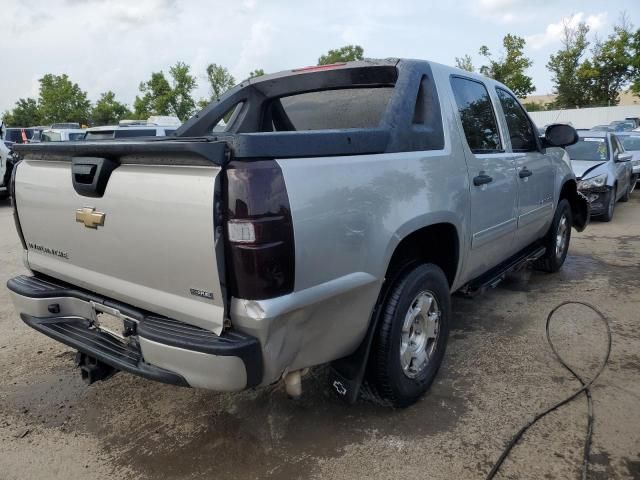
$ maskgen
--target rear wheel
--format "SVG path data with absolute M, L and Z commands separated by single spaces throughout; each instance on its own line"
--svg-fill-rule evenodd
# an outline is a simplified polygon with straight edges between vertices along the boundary
M 444 357 L 449 328 L 450 306 L 449 284 L 442 270 L 433 264 L 421 264 L 399 276 L 391 287 L 385 301 L 381 306 L 381 313 L 369 362 L 368 381 L 369 386 L 383 403 L 396 407 L 406 407 L 414 403 L 426 392 L 433 381 Z
M 535 267 L 543 271 L 551 273 L 556 272 L 561 268 L 565 261 L 570 243 L 572 223 L 572 215 L 569 202 L 565 199 L 561 199 L 557 206 L 551 227 L 545 238 L 544 243 L 546 250 L 544 255 L 536 262 Z

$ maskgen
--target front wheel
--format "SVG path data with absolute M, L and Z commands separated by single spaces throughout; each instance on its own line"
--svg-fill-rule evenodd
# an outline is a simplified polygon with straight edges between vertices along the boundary
M 630 195 L 632 191 L 631 183 L 630 183 L 624 195 L 621 197 L 620 202 L 628 202 L 630 198 Z
M 400 275 L 391 286 L 386 299 L 380 307 L 380 317 L 369 362 L 368 382 L 379 398 L 385 403 L 395 407 L 404 408 L 414 403 L 429 389 L 443 360 L 449 331 L 450 303 L 449 285 L 445 275 L 438 266 L 431 264 L 421 264 Z
M 572 220 L 572 215 L 570 205 L 567 199 L 563 199 L 558 203 L 551 227 L 544 240 L 544 245 L 546 249 L 545 254 L 536 262 L 535 267 L 543 271 L 551 273 L 557 272 L 561 268 L 565 261 L 568 251 L 571 236 Z
M 613 218 L 615 208 L 617 192 L 617 187 L 615 187 L 609 191 L 609 196 L 608 201 L 607 208 L 605 212 L 602 216 L 602 221 L 606 222 L 610 222 Z

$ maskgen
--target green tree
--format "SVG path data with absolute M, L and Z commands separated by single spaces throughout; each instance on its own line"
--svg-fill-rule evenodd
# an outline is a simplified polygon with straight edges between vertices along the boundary
M 552 74 L 552 79 L 556 99 L 553 103 L 554 108 L 571 108 L 582 107 L 590 104 L 590 79 L 594 74 L 590 69 L 590 65 L 586 65 L 581 61 L 587 50 L 589 43 L 586 38 L 590 28 L 584 23 L 580 23 L 575 28 L 565 22 L 563 29 L 562 48 L 556 53 L 551 55 L 546 67 Z
M 546 108 L 545 104 L 540 102 L 529 102 L 527 103 L 523 103 L 523 107 L 529 112 L 542 111 L 544 111 Z
M 321 56 L 318 60 L 318 65 L 325 65 L 350 61 L 363 60 L 364 56 L 363 57 L 364 52 L 362 47 L 358 45 L 347 45 L 337 49 L 329 50 L 326 54 Z
M 631 84 L 630 89 L 636 96 L 640 96 L 640 29 L 637 29 L 633 36 L 631 40 L 631 44 L 630 48 L 631 52 Z
M 46 124 L 64 122 L 78 122 L 82 124 L 87 124 L 90 114 L 91 104 L 87 97 L 86 92 L 81 89 L 77 84 L 70 81 L 69 77 L 65 74 L 60 75 L 46 74 L 39 80 L 40 84 L 40 90 L 38 102 L 38 109 L 40 113 L 42 123 Z
M 263 69 L 256 69 L 249 73 L 249 78 L 253 78 L 265 75 L 265 73 Z
M 125 104 L 119 102 L 115 99 L 115 95 L 113 91 L 108 91 L 101 94 L 100 97 L 94 106 L 91 113 L 92 125 L 108 125 L 117 124 L 120 120 L 132 116 L 131 112 Z
M 140 83 L 139 88 L 142 95 L 135 98 L 134 105 L 134 117 L 139 118 L 146 118 L 151 115 L 174 115 L 184 121 L 194 113 L 196 106 L 192 93 L 197 85 L 196 79 L 190 72 L 190 67 L 183 62 L 178 62 L 168 70 L 172 82 L 166 79 L 163 71 L 152 73 L 150 80 Z
M 16 103 L 13 109 L 4 113 L 3 118 L 6 126 L 11 127 L 22 127 L 33 126 L 41 124 L 41 114 L 36 100 L 32 98 L 21 98 Z
M 207 78 L 210 88 L 210 97 L 211 101 L 219 99 L 224 93 L 235 85 L 235 79 L 225 67 L 211 62 L 206 68 Z
M 455 57 L 455 59 L 456 67 L 470 72 L 474 72 L 475 70 L 474 65 L 473 65 L 471 56 L 467 54 L 466 54 L 462 57 Z
M 617 105 L 619 101 L 619 92 L 634 80 L 633 64 L 638 60 L 633 58 L 638 53 L 634 48 L 634 39 L 635 35 L 625 14 L 622 14 L 618 24 L 614 26 L 614 31 L 605 41 L 597 41 L 592 49 L 592 58 L 584 62 L 584 71 L 589 75 L 591 87 L 590 95 L 592 105 Z
M 503 38 L 504 56 L 495 61 L 487 46 L 482 46 L 478 52 L 487 59 L 488 64 L 480 67 L 480 73 L 501 82 L 511 89 L 516 95 L 522 98 L 535 91 L 532 78 L 524 73 L 533 63 L 529 58 L 524 55 L 523 50 L 526 44 L 525 39 L 512 34 L 508 34 Z

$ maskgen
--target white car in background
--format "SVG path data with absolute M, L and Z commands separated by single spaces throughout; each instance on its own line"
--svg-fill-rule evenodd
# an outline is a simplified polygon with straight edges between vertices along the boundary
M 3 199 L 9 195 L 9 185 L 11 169 L 11 165 L 9 165 L 9 162 L 12 161 L 12 156 L 11 152 L 4 142 L 0 140 L 0 200 Z
M 86 130 L 85 140 L 91 141 L 96 140 L 154 136 L 167 136 L 172 134 L 181 126 L 181 122 L 177 117 L 165 116 L 153 116 L 146 120 L 121 120 L 117 126 L 107 126 L 93 127 Z
M 65 129 L 56 129 L 52 128 L 50 129 L 46 129 L 41 132 L 39 139 L 40 142 L 55 142 L 74 141 L 83 140 L 86 133 L 86 129 Z

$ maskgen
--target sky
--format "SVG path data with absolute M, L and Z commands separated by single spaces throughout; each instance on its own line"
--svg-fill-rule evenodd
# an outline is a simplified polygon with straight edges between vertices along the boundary
M 529 71 L 539 94 L 552 93 L 551 77 L 545 66 L 550 55 L 559 49 L 563 22 L 587 22 L 591 28 L 590 39 L 607 37 L 623 10 L 635 26 L 640 26 L 640 0 L 593 1 L 589 0 L 385 0 L 326 0 L 322 1 L 258 0 L 0 0 L 0 113 L 12 107 L 18 98 L 38 96 L 38 79 L 47 73 L 67 74 L 95 101 L 103 91 L 112 90 L 120 101 L 131 105 L 138 91 L 139 81 L 147 80 L 153 71 L 166 71 L 178 60 L 190 64 L 198 80 L 197 98 L 208 96 L 205 69 L 210 62 L 226 66 L 239 82 L 254 69 L 262 67 L 267 73 L 315 64 L 319 56 L 331 49 L 348 44 L 360 44 L 369 58 L 399 57 L 418 58 L 453 65 L 456 57 L 470 53 L 477 68 L 483 63 L 477 52 L 485 44 L 496 57 L 502 53 L 502 38 L 509 32 L 527 40 L 525 54 L 535 62 Z

